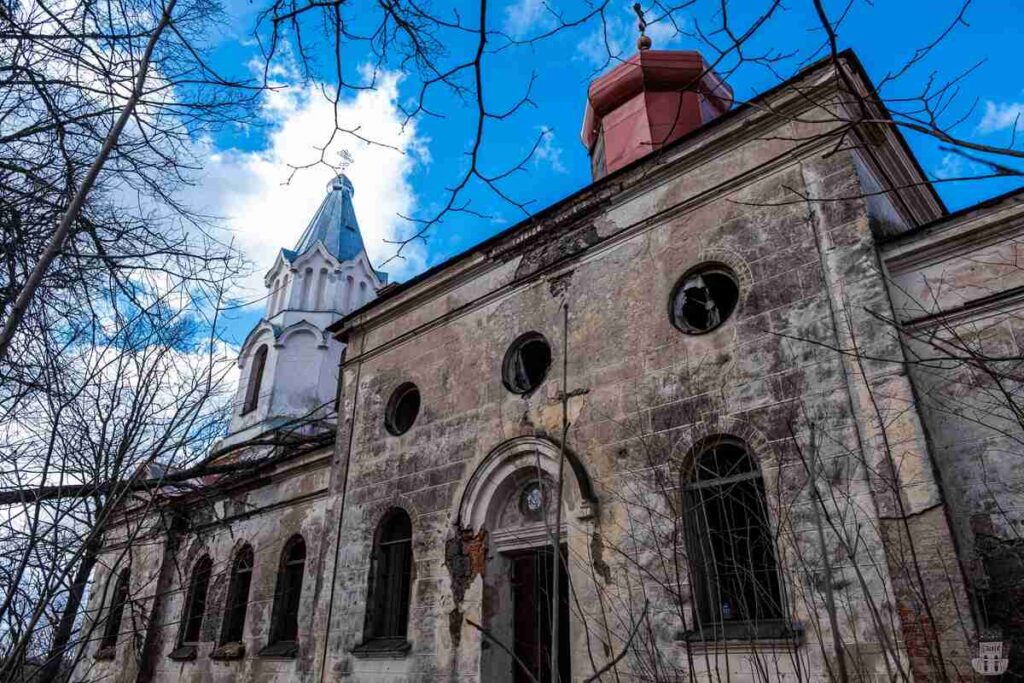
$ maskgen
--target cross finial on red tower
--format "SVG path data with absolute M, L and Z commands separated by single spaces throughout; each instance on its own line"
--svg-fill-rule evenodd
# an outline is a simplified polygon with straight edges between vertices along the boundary
M 647 24 L 641 4 L 638 2 L 633 4 L 633 9 L 638 17 L 638 29 L 640 33 L 637 43 L 638 50 L 649 50 L 652 46 L 652 39 L 644 33 L 647 26 Z

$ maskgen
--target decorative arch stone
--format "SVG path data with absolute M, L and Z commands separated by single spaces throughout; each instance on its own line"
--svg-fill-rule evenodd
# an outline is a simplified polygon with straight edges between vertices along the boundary
M 542 473 L 553 480 L 557 478 L 560 453 L 559 446 L 546 438 L 534 436 L 521 436 L 506 441 L 491 450 L 478 465 L 467 482 L 461 497 L 457 518 L 461 528 L 478 530 L 485 527 L 496 508 L 502 504 L 510 486 L 514 486 L 518 480 L 516 475 L 536 471 L 538 464 Z M 566 448 L 565 459 L 563 500 L 568 512 L 581 520 L 593 518 L 597 501 L 590 478 L 579 459 L 574 453 Z
M 293 273 L 299 270 L 312 260 L 314 260 L 314 256 L 318 256 L 334 268 L 340 267 L 340 263 L 336 257 L 329 251 L 322 241 L 318 241 L 312 249 L 307 250 L 291 261 L 290 266 Z
M 711 437 L 718 435 L 732 437 L 743 441 L 758 464 L 762 466 L 773 454 L 768 438 L 750 422 L 734 417 L 726 416 L 705 420 L 695 424 L 689 434 L 685 448 L 680 448 L 687 453 L 686 460 L 688 461 L 694 457 L 694 451 Z
M 716 262 L 728 266 L 735 274 L 741 287 L 741 298 L 744 290 L 749 291 L 753 283 L 753 277 L 751 269 L 747 261 L 737 252 L 727 248 L 702 246 L 693 265 L 698 265 L 704 262 Z
M 373 535 L 380 526 L 385 517 L 396 509 L 401 509 L 409 516 L 412 523 L 412 533 L 414 541 L 419 540 L 420 534 L 417 521 L 423 513 L 413 500 L 396 492 L 395 494 L 369 505 L 363 512 L 362 517 L 365 527 L 371 530 L 370 536 L 367 540 L 372 543 L 374 537 Z
M 182 556 L 184 566 L 189 569 L 204 555 L 212 557 L 211 551 L 206 538 L 196 536 L 188 546 L 187 550 Z
M 240 348 L 238 356 L 238 362 L 240 367 L 244 367 L 246 361 L 251 355 L 251 350 L 260 339 L 264 332 L 270 332 L 270 340 L 276 347 L 280 331 L 278 327 L 263 319 L 257 326 L 252 329 L 243 342 Z
M 679 444 L 686 456 L 680 461 L 679 471 L 674 474 L 678 477 L 684 477 L 694 460 L 712 438 L 718 436 L 735 439 L 743 443 L 758 469 L 763 475 L 768 468 L 781 465 L 778 452 L 763 433 L 748 421 L 735 417 L 724 416 L 703 421 L 694 425 L 685 444 Z M 765 477 L 764 484 L 768 492 L 767 501 L 772 526 L 777 529 L 783 519 L 779 505 L 779 497 L 772 477 Z
M 311 334 L 317 339 L 317 344 L 319 348 L 323 348 L 327 347 L 327 335 L 323 330 L 307 320 L 301 320 L 280 331 L 276 341 L 276 346 L 280 347 L 285 345 L 287 338 L 292 335 L 299 332 L 303 332 Z

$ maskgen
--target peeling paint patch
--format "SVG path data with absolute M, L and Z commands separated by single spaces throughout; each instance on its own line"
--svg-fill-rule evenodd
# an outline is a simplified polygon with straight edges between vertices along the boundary
M 463 618 L 463 614 L 459 608 L 455 607 L 450 611 L 448 616 L 449 620 L 449 628 L 453 649 L 457 649 L 461 641 L 461 630 Z
M 595 573 L 602 577 L 606 585 L 612 584 L 610 568 L 603 558 L 603 541 L 600 531 L 595 529 L 591 537 L 590 549 L 592 564 Z
M 451 577 L 452 594 L 456 605 L 462 604 L 466 590 L 476 576 L 483 575 L 486 564 L 487 554 L 487 530 L 481 530 L 475 534 L 469 529 L 464 529 L 456 527 L 452 536 L 447 539 L 445 546 L 445 563 Z

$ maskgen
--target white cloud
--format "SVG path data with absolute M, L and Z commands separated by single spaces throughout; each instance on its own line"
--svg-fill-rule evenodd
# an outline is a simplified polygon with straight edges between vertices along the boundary
M 319 158 L 319 148 L 327 144 L 334 126 L 334 108 L 316 85 L 286 87 L 268 94 L 260 114 L 270 128 L 264 148 L 253 151 L 234 149 L 220 150 L 208 146 L 204 171 L 191 198 L 196 209 L 225 218 L 232 231 L 235 243 L 256 266 L 256 271 L 246 284 L 249 296 L 263 294 L 262 276 L 272 264 L 280 248 L 293 246 L 325 196 L 326 186 L 335 173 L 324 165 L 298 171 L 288 183 L 291 165 L 304 165 Z M 352 162 L 345 171 L 354 184 L 356 212 L 371 262 L 379 264 L 394 253 L 395 246 L 383 243 L 409 230 L 408 223 L 398 216 L 415 214 L 417 200 L 410 178 L 418 163 L 428 163 L 425 138 L 418 136 L 414 122 L 404 126 L 397 105 L 399 76 L 378 73 L 376 90 L 363 90 L 340 104 L 337 111 L 339 126 L 357 131 L 359 136 L 397 149 L 366 143 L 351 135 L 338 134 L 328 147 L 327 162 L 340 164 L 343 151 L 350 153 Z M 405 251 L 405 261 L 392 261 L 386 268 L 392 276 L 404 276 L 423 268 L 424 252 L 415 245 Z
M 950 180 L 966 178 L 984 175 L 987 171 L 982 165 L 965 158 L 961 155 L 952 153 L 946 153 L 942 158 L 939 165 L 933 172 L 934 176 L 941 180 Z
M 985 104 L 985 111 L 982 119 L 978 126 L 979 132 L 988 133 L 1011 129 L 1015 127 L 1019 130 L 1024 128 L 1024 102 L 1016 102 L 998 103 L 988 100 Z
M 504 31 L 514 38 L 523 38 L 535 33 L 551 29 L 556 25 L 555 21 L 544 0 L 517 0 L 505 9 Z
M 547 164 L 553 170 L 558 173 L 566 173 L 567 170 L 561 160 L 563 150 L 555 141 L 555 135 L 554 130 L 547 126 L 543 126 L 539 129 L 542 137 L 534 152 L 533 159 L 535 166 L 543 163 Z
M 578 56 L 582 58 L 596 68 L 601 68 L 609 59 L 628 56 L 622 54 L 625 42 L 626 29 L 624 22 L 615 17 L 609 17 L 604 24 L 598 23 L 595 29 L 582 40 L 577 46 Z
M 667 16 L 659 21 L 648 24 L 645 33 L 652 39 L 653 47 L 663 49 L 674 43 L 680 39 L 681 35 L 678 30 L 682 28 L 683 22 L 681 17 L 674 17 L 676 23 L 674 24 Z
M 639 36 L 636 17 L 630 1 L 619 6 L 620 12 L 613 14 L 609 14 L 603 24 L 599 20 L 594 29 L 577 45 L 578 55 L 597 69 L 601 67 L 611 58 L 612 60 L 629 58 L 636 50 L 636 43 Z M 654 49 L 668 49 L 681 38 L 675 26 L 666 17 L 659 21 L 649 23 L 645 32 L 652 39 Z M 681 17 L 675 17 L 676 23 L 681 29 Z M 648 21 L 652 20 L 653 16 L 648 16 Z

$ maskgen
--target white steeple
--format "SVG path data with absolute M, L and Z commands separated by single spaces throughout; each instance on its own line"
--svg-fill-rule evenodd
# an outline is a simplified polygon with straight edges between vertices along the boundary
M 282 249 L 264 279 L 267 291 L 265 316 L 248 335 L 239 353 L 240 380 L 228 435 L 221 446 L 248 438 L 263 431 L 307 415 L 323 416 L 333 411 L 337 389 L 338 367 L 344 346 L 325 332 L 326 328 L 346 314 L 368 302 L 387 281 L 387 275 L 374 270 L 368 260 L 353 206 L 354 187 L 347 177 L 341 173 L 328 184 L 326 197 L 293 249 Z

